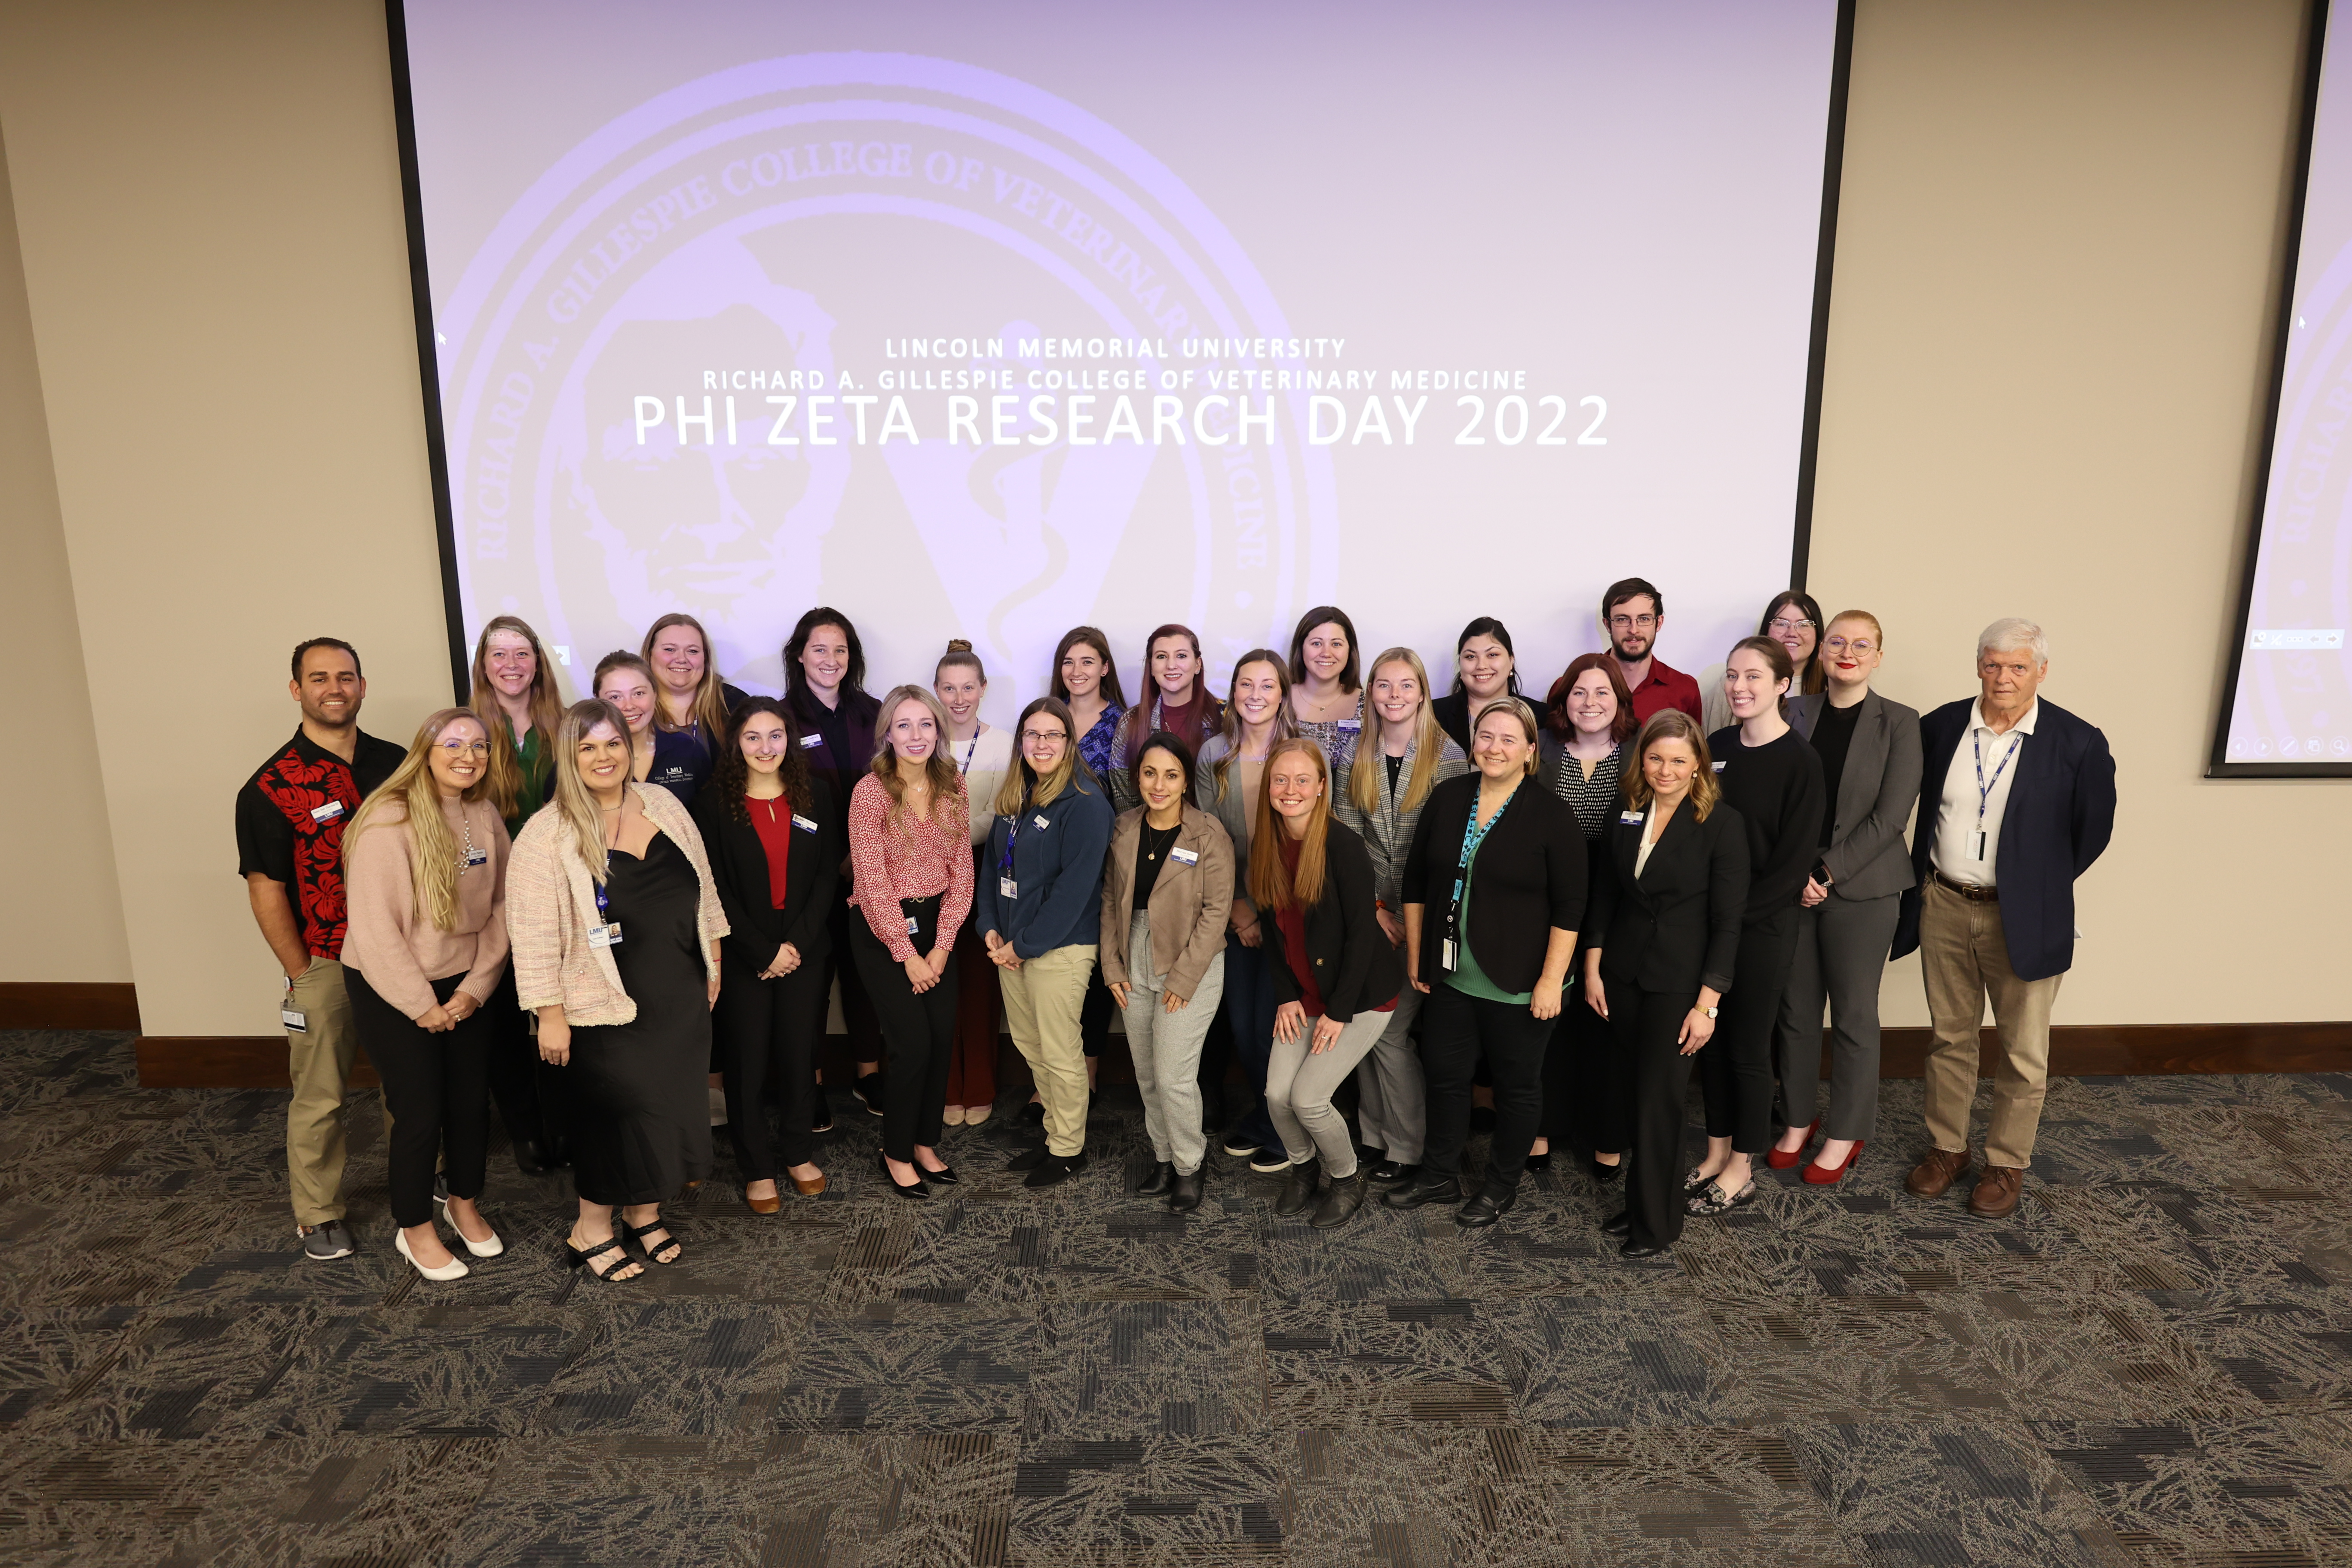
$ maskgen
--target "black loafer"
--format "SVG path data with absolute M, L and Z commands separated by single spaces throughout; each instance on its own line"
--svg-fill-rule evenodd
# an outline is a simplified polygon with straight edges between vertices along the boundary
M 1163 1196 L 1170 1192 L 1175 1178 L 1172 1163 L 1168 1162 L 1155 1163 L 1151 1172 L 1135 1190 L 1139 1195 Z
M 1620 1258 L 1629 1260 L 1644 1260 L 1665 1256 L 1670 1250 L 1666 1246 L 1634 1242 L 1629 1238 L 1620 1247 Z
M 1591 1173 L 1595 1182 L 1605 1184 L 1614 1181 L 1624 1172 L 1624 1163 L 1622 1156 L 1618 1163 L 1606 1165 L 1596 1159 L 1589 1161 Z
M 828 1097 L 820 1086 L 813 1100 L 811 1131 L 813 1134 L 830 1133 L 835 1128 L 835 1121 Z
M 1630 1212 L 1621 1211 L 1603 1219 L 1601 1225 L 1601 1229 L 1604 1235 L 1621 1237 L 1629 1236 L 1631 1228 Z
M 1516 1205 L 1516 1193 L 1497 1196 L 1483 1192 L 1464 1205 L 1455 1215 L 1456 1224 L 1465 1228 L 1481 1228 L 1492 1226 Z
M 1553 1155 L 1549 1151 L 1539 1154 L 1531 1154 L 1526 1159 L 1524 1169 L 1530 1173 L 1548 1172 L 1551 1167 Z
M 1044 1188 L 1061 1184 L 1083 1171 L 1088 1163 L 1087 1153 L 1083 1150 L 1068 1157 L 1046 1154 L 1043 1161 L 1025 1176 L 1024 1185 L 1030 1188 Z
M 1399 1209 L 1412 1209 L 1433 1203 L 1453 1203 L 1460 1201 L 1462 1194 L 1458 1179 L 1451 1176 L 1431 1176 L 1425 1173 L 1409 1184 L 1396 1187 L 1383 1194 L 1382 1202 L 1385 1206 Z
M 512 1145 L 512 1152 L 519 1169 L 523 1174 L 535 1177 L 550 1173 L 552 1166 L 537 1141 L 526 1139 L 515 1141 Z
M 1393 1160 L 1382 1159 L 1372 1163 L 1369 1169 L 1369 1179 L 1373 1184 L 1387 1187 L 1410 1183 L 1418 1177 L 1420 1171 L 1419 1164 L 1401 1163 Z
M 1048 1157 L 1048 1148 L 1041 1142 L 1008 1160 L 1004 1168 L 1008 1172 L 1018 1173 L 1032 1172 L 1043 1165 Z
M 1185 1213 L 1196 1210 L 1202 1202 L 1205 1167 L 1190 1173 L 1176 1173 L 1172 1178 L 1171 1189 L 1167 1198 L 1167 1206 L 1173 1212 Z

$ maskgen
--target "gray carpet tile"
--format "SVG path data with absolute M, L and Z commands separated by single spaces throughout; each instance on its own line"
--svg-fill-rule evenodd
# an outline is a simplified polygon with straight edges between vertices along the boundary
M 878 1123 L 845 1094 L 819 1152 L 834 1188 L 769 1218 L 750 1214 L 729 1166 L 667 1208 L 687 1260 L 609 1286 L 562 1267 L 569 1179 L 520 1175 L 496 1133 L 487 1210 L 510 1247 L 458 1283 L 425 1283 L 391 1250 L 377 1098 L 347 1103 L 353 1258 L 303 1260 L 285 1203 L 282 1094 L 139 1089 L 121 1035 L 0 1034 L 0 1563 L 316 1565 L 349 1568 L 637 1563 L 818 1568 L 1287 1565 L 1295 1568 L 1467 1568 L 1486 1564 L 2045 1564 L 2102 1568 L 2313 1568 L 2352 1562 L 2352 1214 L 2338 1194 L 2352 1141 L 2352 1076 L 2077 1079 L 2054 1082 L 2024 1205 L 2000 1223 L 1902 1193 L 1917 1131 L 1918 1084 L 1885 1085 L 1881 1131 L 1846 1184 L 1821 1191 L 1772 1173 L 1753 1208 L 1693 1226 L 1667 1263 L 1628 1267 L 1595 1227 L 1613 1204 L 1564 1152 L 1496 1228 L 1463 1234 L 1444 1210 L 1366 1210 L 1333 1233 L 1272 1213 L 1276 1184 L 1215 1153 L 1206 1204 L 1188 1217 L 1132 1192 L 1150 1168 L 1131 1089 L 1097 1101 L 1086 1173 L 1041 1194 L 1002 1169 L 1028 1134 L 1011 1115 L 946 1138 L 963 1183 L 919 1206 L 889 1197 L 870 1170 Z

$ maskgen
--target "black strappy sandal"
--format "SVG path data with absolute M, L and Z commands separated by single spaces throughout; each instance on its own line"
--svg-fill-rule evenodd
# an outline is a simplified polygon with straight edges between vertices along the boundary
M 648 1260 L 657 1265 L 668 1267 L 682 1260 L 683 1246 L 673 1231 L 663 1243 L 649 1246 L 642 1239 L 650 1233 L 668 1230 L 666 1220 L 658 1218 L 644 1226 L 631 1226 L 624 1223 L 620 1228 L 633 1241 L 636 1242 Z M 665 1258 L 657 1254 L 668 1250 L 672 1255 Z
M 593 1246 L 584 1251 L 574 1246 L 568 1236 L 563 1242 L 569 1267 L 586 1268 L 591 1275 L 601 1281 L 619 1283 L 613 1276 L 620 1269 L 637 1261 L 627 1254 L 619 1235 L 615 1235 L 604 1243 Z M 618 1253 L 622 1260 L 601 1269 L 596 1268 L 593 1260 L 612 1253 Z M 626 1275 L 622 1279 L 632 1279 L 637 1275 Z M 640 1263 L 637 1273 L 644 1272 Z

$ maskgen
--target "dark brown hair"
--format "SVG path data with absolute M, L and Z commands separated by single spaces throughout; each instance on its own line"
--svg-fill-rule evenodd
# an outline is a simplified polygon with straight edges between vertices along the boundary
M 1309 609 L 1297 622 L 1291 644 L 1287 672 L 1290 682 L 1295 685 L 1307 681 L 1307 673 L 1303 658 L 1304 644 L 1309 633 L 1322 625 L 1337 625 L 1344 634 L 1348 644 L 1348 655 L 1338 682 L 1342 692 L 1356 692 L 1361 689 L 1359 638 L 1351 620 L 1343 610 L 1328 605 Z
M 787 808 L 804 809 L 813 802 L 813 778 L 802 752 L 800 729 L 789 708 L 781 700 L 765 696 L 751 697 L 730 716 L 710 785 L 725 798 L 731 819 L 740 825 L 750 825 L 751 819 L 745 797 L 750 769 L 741 747 L 741 734 L 751 718 L 767 713 L 783 721 L 788 746 L 777 772 Z
M 1595 668 L 1605 672 L 1618 707 L 1611 732 L 1612 741 L 1621 747 L 1632 737 L 1639 722 L 1634 713 L 1632 695 L 1617 661 L 1609 654 L 1594 652 L 1578 657 L 1553 684 L 1548 694 L 1545 724 L 1563 742 L 1573 738 L 1574 727 L 1565 710 L 1566 699 L 1583 673 Z
M 1116 663 L 1107 634 L 1093 626 L 1079 626 L 1065 634 L 1055 649 L 1049 679 L 1049 694 L 1066 704 L 1072 697 L 1062 678 L 1061 664 L 1072 647 L 1084 644 L 1097 653 L 1104 666 L 1099 689 L 1109 706 L 1123 710 L 1129 705 L 1122 690 Z

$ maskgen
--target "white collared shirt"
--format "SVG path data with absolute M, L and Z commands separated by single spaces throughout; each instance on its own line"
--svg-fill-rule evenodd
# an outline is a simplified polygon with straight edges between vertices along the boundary
M 2033 733 L 2039 712 L 2038 696 L 2016 724 L 2006 732 L 1996 732 L 1985 720 L 1980 700 L 1971 707 L 1969 722 L 1943 781 L 1931 854 L 1933 868 L 1953 880 L 1986 887 L 1997 886 L 1996 861 L 2007 800 L 2020 768 L 2026 738 Z M 1979 752 L 1987 787 L 1979 823 Z M 1975 852 L 1979 828 L 1983 834 L 1984 857 L 1979 860 Z M 2019 755 L 2010 755 L 2013 742 Z

